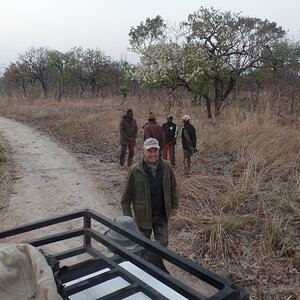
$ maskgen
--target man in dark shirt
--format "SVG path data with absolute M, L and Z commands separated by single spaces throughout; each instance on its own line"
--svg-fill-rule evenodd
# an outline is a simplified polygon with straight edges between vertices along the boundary
M 178 135 L 178 125 L 174 123 L 173 122 L 173 116 L 168 114 L 167 118 L 167 122 L 162 125 L 162 127 L 164 131 L 166 143 L 163 148 L 162 153 L 162 158 L 166 160 L 169 152 L 169 156 L 170 160 L 172 166 L 175 167 L 175 151 L 176 139 Z
M 183 115 L 182 119 L 184 126 L 182 130 L 182 144 L 184 155 L 183 160 L 185 171 L 190 174 L 190 167 L 191 157 L 196 151 L 197 153 L 196 144 L 197 140 L 195 127 L 190 124 L 190 119 L 191 119 L 189 115 Z
M 138 128 L 135 120 L 133 117 L 133 111 L 130 109 L 128 109 L 126 114 L 121 119 L 119 127 L 120 131 L 120 142 L 121 146 L 120 161 L 120 166 L 124 166 L 127 147 L 128 147 L 129 151 L 128 158 L 128 166 L 131 166 L 134 153 L 134 147 L 135 147 Z

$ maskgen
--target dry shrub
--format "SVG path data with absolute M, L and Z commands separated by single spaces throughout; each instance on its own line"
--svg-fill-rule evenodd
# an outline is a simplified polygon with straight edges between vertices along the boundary
M 239 259 L 239 257 L 242 253 L 241 243 L 241 239 L 239 235 L 238 236 L 239 229 L 243 228 L 249 221 L 252 221 L 253 217 L 249 216 L 231 215 L 226 216 L 222 215 L 223 216 L 213 216 L 210 218 L 206 218 L 206 222 L 209 224 L 205 226 L 203 230 L 197 232 L 195 236 L 194 243 L 200 250 L 201 248 L 202 255 L 209 254 L 211 258 L 215 261 L 221 258 L 229 259 L 230 258 L 234 260 Z
M 0 143 L 0 163 L 5 163 L 7 160 L 7 158 L 5 153 L 5 149 Z
M 194 175 L 187 178 L 178 178 L 178 190 L 180 194 L 189 199 L 191 203 L 197 204 L 195 207 L 203 213 L 206 212 L 214 214 L 215 213 L 220 213 L 224 207 L 224 203 L 228 202 L 231 195 L 232 196 L 230 192 L 233 190 L 233 186 L 232 182 L 229 178 L 218 176 L 211 176 L 199 174 L 200 175 Z
M 219 259 L 231 259 L 236 262 L 236 260 L 241 258 L 239 256 L 243 254 L 243 244 L 240 232 L 246 226 L 255 222 L 256 217 L 251 215 L 210 215 L 210 216 L 192 213 L 188 216 L 179 212 L 179 216 L 176 219 L 172 221 L 172 229 L 183 229 L 187 232 L 192 232 L 191 242 L 193 251 L 198 255 L 199 259 L 209 256 L 213 263 L 214 262 Z
M 234 114 L 234 108 L 229 114 L 228 118 L 224 117 L 215 127 L 215 131 L 212 134 L 211 142 L 208 146 L 220 149 L 236 156 L 242 164 L 249 164 L 249 160 L 253 166 L 254 170 L 259 170 L 264 167 L 269 169 L 265 173 L 269 173 L 269 176 L 278 177 L 279 176 L 283 178 L 292 171 L 296 169 L 300 170 L 300 135 L 298 129 L 293 127 L 279 125 L 275 116 L 256 113 L 249 113 L 237 121 L 237 116 L 241 115 L 238 111 Z M 235 117 L 231 117 L 233 113 Z
M 271 252 L 275 253 L 279 256 L 287 255 L 291 255 L 295 245 L 291 235 L 292 228 L 290 225 L 290 220 L 285 220 L 282 216 L 278 215 L 273 216 L 265 219 L 265 223 L 264 230 L 262 236 L 262 240 L 265 253 L 269 253 Z
M 199 224 L 197 218 L 195 218 L 195 214 L 190 212 L 189 210 L 184 210 L 186 211 L 180 210 L 179 210 L 176 216 L 176 218 L 173 218 L 169 221 L 171 221 L 171 226 L 172 230 L 176 230 L 188 232 L 192 232 L 196 230 L 195 229 Z

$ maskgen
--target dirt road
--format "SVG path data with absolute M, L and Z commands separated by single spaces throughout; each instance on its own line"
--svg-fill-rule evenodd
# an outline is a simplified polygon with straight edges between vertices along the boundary
M 10 145 L 12 158 L 16 172 L 13 187 L 13 191 L 1 223 L 1 229 L 6 228 L 20 224 L 34 221 L 53 216 L 85 208 L 95 209 L 108 217 L 113 218 L 120 214 L 116 207 L 108 205 L 102 194 L 98 190 L 90 175 L 83 168 L 73 156 L 46 136 L 41 134 L 32 128 L 12 120 L 0 116 L 0 131 L 6 142 Z

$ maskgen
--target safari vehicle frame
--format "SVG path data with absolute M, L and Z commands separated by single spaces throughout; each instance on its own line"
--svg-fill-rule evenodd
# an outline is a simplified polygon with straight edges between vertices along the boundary
M 76 283 L 69 285 L 64 288 L 66 295 L 70 296 L 109 280 L 116 277 L 120 277 L 127 281 L 130 285 L 114 291 L 98 299 L 123 299 L 136 293 L 141 292 L 152 299 L 168 299 L 158 291 L 125 269 L 120 266 L 121 262 L 128 261 L 135 265 L 187 299 L 216 300 L 248 300 L 249 296 L 247 292 L 234 287 L 230 281 L 214 273 L 160 245 L 119 225 L 119 224 L 92 210 L 81 210 L 71 213 L 69 213 L 35 222 L 0 231 L 0 240 L 29 232 L 57 224 L 61 224 L 70 220 L 81 219 L 83 226 L 80 228 L 41 237 L 28 241 L 23 241 L 38 248 L 53 243 L 60 242 L 77 237 L 83 237 L 82 246 L 70 249 L 63 252 L 51 254 L 59 261 L 87 253 L 90 258 L 67 267 L 65 271 L 61 273 L 62 284 L 65 284 L 75 279 L 79 279 Z M 175 278 L 163 271 L 143 257 L 143 252 L 145 249 L 167 261 L 190 274 L 212 286 L 219 291 L 212 296 L 207 297 Z M 101 224 L 105 226 L 109 229 L 121 234 L 138 245 L 133 250 L 128 250 L 94 228 L 94 224 Z M 94 247 L 94 243 L 99 243 L 111 250 L 115 254 L 110 257 L 106 256 Z M 106 268 L 109 270 L 102 273 L 91 277 L 87 279 L 80 280 L 84 276 Z

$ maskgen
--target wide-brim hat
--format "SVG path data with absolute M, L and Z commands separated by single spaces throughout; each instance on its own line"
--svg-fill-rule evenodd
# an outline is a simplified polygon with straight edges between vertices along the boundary
M 151 120 L 155 120 L 156 118 L 156 117 L 153 112 L 149 112 L 148 119 Z

